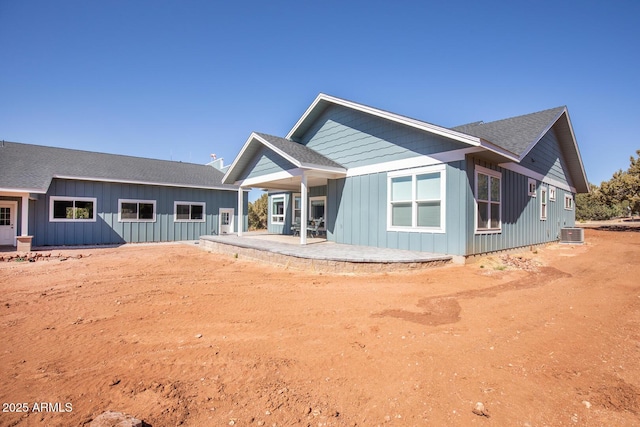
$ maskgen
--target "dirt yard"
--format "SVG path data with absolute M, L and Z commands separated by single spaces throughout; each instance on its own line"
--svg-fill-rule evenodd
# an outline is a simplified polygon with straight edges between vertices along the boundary
M 1 304 L 0 396 L 3 403 L 0 426 L 84 426 L 106 410 L 126 412 L 153 426 L 424 426 L 640 426 L 640 228 L 619 231 L 586 230 L 587 245 L 552 245 L 519 255 L 486 257 L 466 266 L 447 266 L 419 272 L 349 276 L 299 272 L 206 252 L 189 245 L 152 245 L 51 252 L 35 262 L 0 262 Z M 480 401 L 485 411 L 472 412 Z

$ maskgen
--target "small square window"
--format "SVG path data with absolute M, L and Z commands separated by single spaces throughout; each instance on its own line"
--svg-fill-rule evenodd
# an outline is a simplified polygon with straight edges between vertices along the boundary
M 535 179 L 529 178 L 528 181 L 528 195 L 532 197 L 536 197 L 537 193 L 536 194 L 537 182 Z
M 540 219 L 542 220 L 546 220 L 547 218 L 547 208 L 548 203 L 547 199 L 548 191 L 547 187 L 543 186 L 541 186 L 540 193 Z
M 569 194 L 568 194 L 563 198 L 565 199 L 564 208 L 567 210 L 573 210 L 573 196 Z
M 556 187 L 552 186 L 549 186 L 549 201 L 556 201 Z

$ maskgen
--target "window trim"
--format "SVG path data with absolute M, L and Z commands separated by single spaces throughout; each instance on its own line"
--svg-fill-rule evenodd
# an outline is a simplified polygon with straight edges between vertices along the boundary
M 549 201 L 551 202 L 555 202 L 556 200 L 557 188 L 554 186 L 549 185 Z
M 565 202 L 564 203 L 564 209 L 567 210 L 573 210 L 574 206 L 574 200 L 573 195 L 569 194 L 565 194 L 564 197 Z
M 320 200 L 323 201 L 324 208 L 325 212 L 324 215 L 323 220 L 326 224 L 327 208 L 327 197 L 325 196 L 313 196 L 308 198 L 308 207 L 307 211 L 308 215 L 308 219 L 309 221 L 318 218 L 313 218 L 311 217 L 312 213 L 312 202 Z
M 542 185 L 540 188 L 540 220 L 547 220 L 548 216 L 548 201 L 549 203 L 548 196 L 549 194 L 548 187 Z
M 502 183 L 502 172 L 476 165 L 474 172 L 474 195 L 473 193 L 475 207 L 474 212 L 474 226 L 475 234 L 497 234 L 502 233 L 502 208 L 503 204 Z M 478 201 L 478 173 L 500 180 L 499 211 L 499 221 L 498 228 L 478 228 L 478 216 L 479 212 Z M 488 200 L 489 204 L 496 203 Z M 489 225 L 491 222 L 491 218 L 489 218 Z M 489 192 L 490 190 L 490 183 L 489 185 Z M 490 199 L 490 192 L 489 197 Z
M 174 201 L 174 222 L 191 222 L 195 223 L 200 222 L 206 222 L 206 202 L 178 201 Z M 178 205 L 189 205 L 189 219 L 178 219 L 178 213 L 177 211 Z M 192 206 L 202 206 L 202 219 L 191 219 L 192 213 Z
M 387 173 L 387 231 L 403 231 L 427 233 L 446 233 L 446 164 L 439 164 L 420 168 L 393 171 Z M 417 176 L 432 173 L 440 173 L 440 227 L 426 227 L 417 225 L 418 218 L 417 211 L 418 205 L 422 200 L 417 200 Z M 396 226 L 392 225 L 392 202 L 391 198 L 392 178 L 411 177 L 411 206 L 412 212 L 411 216 L 412 226 Z
M 156 222 L 157 214 L 156 200 L 127 199 L 118 199 L 118 222 L 142 222 L 151 223 Z M 134 203 L 138 204 L 138 211 L 137 209 L 138 219 L 128 218 L 122 218 L 122 203 Z M 153 219 L 140 219 L 139 217 L 140 211 L 139 206 L 141 203 L 146 204 L 153 204 Z
M 278 225 L 284 225 L 285 221 L 286 213 L 286 209 L 285 194 L 275 195 L 271 196 L 270 209 L 270 214 L 269 219 L 271 224 Z M 273 211 L 273 205 L 276 199 L 281 199 L 283 204 L 283 214 L 275 214 Z M 274 216 L 282 217 L 282 221 L 274 221 Z
M 90 222 L 96 222 L 97 218 L 97 198 L 93 197 L 83 197 L 61 196 L 50 196 L 49 217 L 49 222 L 77 222 L 81 223 Z M 55 201 L 73 201 L 75 206 L 75 201 L 83 201 L 87 202 L 89 201 L 93 203 L 93 213 L 92 218 L 87 219 L 69 218 L 54 218 L 54 205 Z
M 292 193 L 291 196 L 292 204 L 291 202 L 292 215 L 291 219 L 292 223 L 296 223 L 295 218 L 296 220 L 296 211 L 299 211 L 300 215 L 300 222 L 302 222 L 301 216 L 302 208 L 302 204 L 301 193 Z M 300 203 L 300 207 L 296 209 L 296 199 L 299 199 Z
M 528 195 L 531 197 L 537 197 L 537 180 L 533 178 L 528 178 Z

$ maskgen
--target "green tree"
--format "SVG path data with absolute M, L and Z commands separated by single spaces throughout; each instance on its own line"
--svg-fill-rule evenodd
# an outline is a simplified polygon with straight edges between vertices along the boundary
M 622 211 L 617 204 L 609 204 L 599 187 L 590 183 L 590 193 L 585 193 L 577 194 L 575 199 L 576 211 L 576 219 L 580 221 L 591 220 L 607 220 L 621 215 Z
M 600 190 L 603 197 L 607 204 L 612 206 L 617 205 L 622 208 L 631 207 L 633 212 L 640 212 L 640 149 L 635 152 L 639 156 L 638 158 L 630 157 L 630 166 L 627 171 L 620 170 L 614 174 L 611 180 L 602 183 Z
M 248 215 L 249 229 L 254 230 L 267 229 L 267 218 L 268 200 L 268 196 L 266 192 L 263 195 L 252 203 L 250 201 L 248 208 Z

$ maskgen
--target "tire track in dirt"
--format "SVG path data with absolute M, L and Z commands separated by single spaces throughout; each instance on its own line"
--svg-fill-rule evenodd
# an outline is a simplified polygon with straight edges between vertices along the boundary
M 540 267 L 538 271 L 529 274 L 523 278 L 487 288 L 470 290 L 458 292 L 448 295 L 425 298 L 418 301 L 417 307 L 424 309 L 419 312 L 400 309 L 391 309 L 372 314 L 373 318 L 392 317 L 429 326 L 436 326 L 458 322 L 461 318 L 461 307 L 458 300 L 463 299 L 468 299 L 494 297 L 501 293 L 541 287 L 561 278 L 571 277 L 572 275 L 552 267 Z

